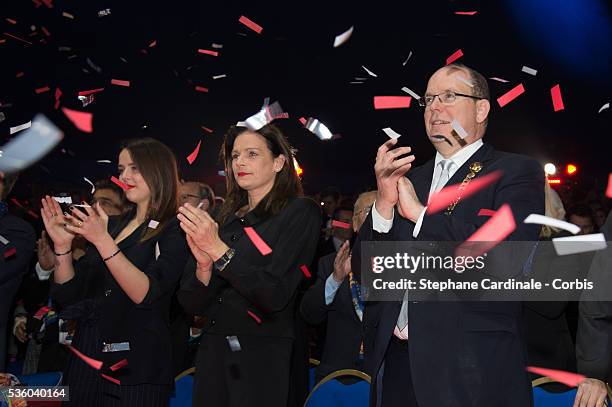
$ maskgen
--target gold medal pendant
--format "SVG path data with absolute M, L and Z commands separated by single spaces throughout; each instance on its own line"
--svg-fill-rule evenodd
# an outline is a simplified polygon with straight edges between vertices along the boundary
M 445 215 L 451 215 L 456 206 L 462 198 L 462 193 L 466 188 L 467 186 L 476 175 L 476 174 L 482 170 L 482 164 L 479 162 L 474 162 L 470 164 L 468 173 L 461 183 L 458 189 L 458 194 L 453 203 L 448 206 L 445 212 Z

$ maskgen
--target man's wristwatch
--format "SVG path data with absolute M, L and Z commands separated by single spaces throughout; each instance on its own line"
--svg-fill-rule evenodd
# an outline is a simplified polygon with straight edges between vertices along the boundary
M 214 266 L 217 270 L 218 271 L 222 271 L 229 263 L 235 254 L 235 250 L 233 248 L 229 248 L 220 258 L 215 261 L 214 262 Z

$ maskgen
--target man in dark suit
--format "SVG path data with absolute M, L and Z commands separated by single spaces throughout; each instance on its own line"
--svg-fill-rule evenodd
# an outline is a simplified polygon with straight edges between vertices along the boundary
M 425 108 L 424 115 L 426 132 L 437 152 L 435 158 L 409 172 L 414 156 L 410 154 L 410 147 L 392 148 L 398 140 L 390 140 L 378 149 L 375 167 L 378 189 L 375 205 L 360 234 L 361 240 L 436 241 L 465 241 L 490 218 L 478 215 L 481 209 L 498 210 L 504 203 L 509 205 L 516 221 L 516 228 L 505 240 L 536 241 L 540 226 L 524 224 L 523 219 L 532 213 L 544 214 L 544 176 L 541 166 L 534 160 L 525 156 L 500 152 L 482 141 L 490 108 L 488 85 L 485 78 L 477 72 L 461 64 L 451 64 L 436 71 L 428 82 L 426 95 L 418 101 Z M 510 406 L 522 407 L 531 405 L 530 383 L 525 368 L 526 355 L 519 326 L 520 302 L 474 302 L 408 301 L 399 302 L 374 302 L 366 304 L 364 323 L 366 370 L 372 377 L 371 406 L 469 407 Z M 458 184 L 472 176 L 476 179 L 497 170 L 502 171 L 503 176 L 471 197 L 464 197 L 450 210 L 425 215 L 428 196 L 446 185 Z M 459 136 L 452 126 L 454 119 L 468 135 Z M 400 213 L 394 213 L 397 204 Z
M 19 287 L 23 276 L 27 270 L 35 247 L 35 235 L 31 226 L 23 220 L 9 213 L 5 200 L 14 185 L 18 174 L 5 174 L 0 171 L 0 371 L 4 371 L 6 361 L 7 341 L 7 327 L 11 305 L 15 294 Z
M 326 321 L 326 332 L 322 359 L 315 372 L 315 379 L 317 383 L 327 375 L 335 371 L 343 369 L 363 369 L 362 329 L 363 303 L 358 299 L 360 290 L 358 283 L 351 270 L 351 263 L 349 241 L 345 240 L 338 251 L 323 256 L 319 261 L 317 279 L 316 283 L 306 292 L 302 300 L 300 310 L 305 321 L 310 324 L 317 325 Z M 358 233 L 376 197 L 376 191 L 370 191 L 360 195 L 355 203 L 352 220 L 352 228 L 354 232 Z

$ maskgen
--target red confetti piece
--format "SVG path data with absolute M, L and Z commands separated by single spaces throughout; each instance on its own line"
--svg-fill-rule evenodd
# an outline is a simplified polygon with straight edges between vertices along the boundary
M 50 32 L 48 31 L 46 27 L 42 26 L 41 29 L 45 35 L 49 37 L 50 36 L 51 36 Z
M 115 183 L 117 185 L 125 191 L 129 190 L 130 189 L 134 187 L 129 185 L 128 185 L 122 182 L 114 176 L 111 177 L 111 182 Z
M 120 86 L 129 87 L 130 85 L 130 81 L 124 80 L 112 79 L 111 82 L 111 84 Z
M 606 197 L 611 198 L 612 198 L 612 173 L 609 174 L 608 184 L 606 192 Z
M 17 24 L 17 21 L 13 19 L 9 18 L 6 18 L 6 21 L 14 25 Z
M 107 375 L 103 374 L 101 374 L 101 377 L 114 383 L 118 385 L 122 384 L 121 383 L 121 381 L 117 379 Z
M 198 53 L 205 54 L 217 57 L 219 53 L 216 51 L 209 50 L 205 49 L 198 49 Z
M 26 74 L 23 72 L 19 72 L 16 74 L 16 78 L 20 78 L 24 76 Z
M 78 95 L 81 96 L 88 96 L 88 95 L 103 91 L 105 89 L 103 88 L 98 88 L 96 89 L 83 91 L 79 91 Z
M 308 269 L 306 265 L 301 265 L 300 268 L 302 272 L 306 277 L 307 278 L 311 278 L 312 276 L 312 275 Z
M 553 104 L 554 112 L 556 112 L 564 109 L 564 105 L 561 93 L 559 83 L 551 88 L 551 95 Z
M 307 122 L 307 119 L 303 117 L 300 117 L 299 120 L 303 126 L 306 126 Z
M 251 311 L 249 310 L 247 310 L 248 315 L 255 320 L 257 324 L 261 324 L 262 322 L 261 318 Z
M 4 43 L 7 41 L 4 39 L 0 39 L 0 44 Z
M 32 43 L 21 38 L 6 32 L 2 33 L 6 36 L 22 42 L 23 42 L 27 44 L 32 45 Z
M 524 88 L 523 84 L 520 84 L 515 87 L 503 95 L 498 98 L 497 101 L 501 108 L 502 107 L 503 107 L 525 92 L 525 88 Z
M 100 370 L 102 366 L 103 362 L 92 358 L 88 356 L 87 356 L 69 344 L 68 347 L 73 353 L 87 364 L 93 368 L 97 370 Z
M 201 126 L 201 128 L 205 131 L 209 133 L 213 133 L 213 130 L 204 126 Z
M 496 211 L 489 209 L 483 209 L 485 208 L 479 210 L 478 216 L 494 216 L 496 212 Z
M 457 248 L 456 255 L 471 256 L 477 257 L 481 255 L 494 247 L 516 229 L 516 223 L 509 204 L 504 204 L 496 212 L 493 216 L 463 243 Z
M 87 133 L 91 133 L 93 131 L 92 122 L 93 118 L 93 114 L 88 112 L 83 112 L 70 109 L 64 107 L 62 110 L 69 120 L 80 130 Z
M 571 372 L 564 371 L 538 367 L 528 366 L 527 371 L 540 375 L 549 377 L 560 383 L 562 383 L 570 387 L 575 387 L 579 385 L 586 377 L 583 375 Z
M 149 47 L 150 48 L 155 47 L 157 45 L 157 41 L 155 40 L 154 40 L 148 45 Z
M 58 109 L 60 103 L 60 99 L 62 95 L 62 92 L 60 88 L 56 88 L 55 93 L 55 102 L 54 109 Z
M 244 229 L 247 235 L 262 255 L 265 256 L 273 252 L 272 250 L 265 242 L 256 232 L 252 227 L 245 227 Z
M 36 6 L 36 8 L 38 8 L 43 4 L 38 0 L 32 0 Z
M 43 87 L 42 87 L 35 89 L 35 93 L 38 94 L 44 93 L 49 91 L 50 90 L 49 86 L 45 86 Z
M 34 318 L 39 320 L 43 319 L 41 318 L 51 309 L 47 306 L 43 306 L 34 314 Z
M 252 30 L 259 34 L 261 34 L 261 33 L 263 29 L 262 27 L 245 16 L 241 16 L 238 21 Z
M 199 86 L 195 86 L 195 90 L 199 92 L 203 92 L 205 93 L 209 92 L 209 89 L 205 87 Z
M 412 97 L 408 96 L 374 96 L 374 108 L 378 110 L 379 109 L 408 108 L 409 109 Z
M 42 0 L 42 1 L 45 5 L 46 6 L 49 8 L 53 8 L 52 1 L 53 0 Z
M 502 175 L 501 171 L 496 171 L 481 177 L 475 178 L 467 185 L 463 191 L 459 191 L 460 185 L 462 184 L 455 184 L 444 188 L 437 193 L 432 195 L 427 206 L 427 214 L 430 215 L 438 212 L 446 208 L 453 203 L 454 203 L 458 196 L 464 199 L 478 192 L 499 179 Z
M 457 15 L 467 15 L 472 16 L 476 14 L 477 14 L 478 11 L 457 11 L 453 13 Z
M 190 165 L 195 161 L 199 153 L 200 148 L 201 144 L 201 140 L 200 140 L 197 145 L 193 152 L 187 156 L 187 161 L 188 161 Z
M 23 206 L 16 198 L 11 198 L 11 202 L 13 202 L 16 206 L 20 207 L 24 207 Z
M 17 251 L 15 247 L 12 247 L 4 252 L 4 258 L 6 259 L 11 257 L 16 254 Z
M 338 227 L 344 229 L 350 229 L 351 227 L 352 226 L 348 223 L 336 220 L 332 220 L 332 226 L 334 227 Z
M 128 360 L 125 358 L 124 358 L 110 367 L 111 372 L 112 371 L 116 371 L 128 365 Z
M 455 61 L 464 55 L 461 49 L 460 49 L 456 51 L 446 59 L 446 65 L 448 65 Z
M 39 215 L 32 210 L 30 208 L 27 212 L 29 215 L 36 219 L 39 219 Z

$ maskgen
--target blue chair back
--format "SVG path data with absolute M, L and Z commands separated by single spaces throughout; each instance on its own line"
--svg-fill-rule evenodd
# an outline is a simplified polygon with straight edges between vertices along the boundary
M 575 398 L 578 389 L 574 388 L 564 392 L 558 393 L 549 392 L 539 387 L 533 388 L 534 407 L 573 407 Z
M 60 385 L 63 376 L 61 372 L 43 372 L 45 373 L 40 373 L 28 375 L 16 375 L 20 382 L 28 385 L 29 386 L 49 386 L 51 387 Z
M 305 404 L 305 407 L 368 407 L 370 386 L 369 377 L 364 373 L 353 370 L 345 370 L 332 373 L 318 383 L 310 394 Z M 343 377 L 353 377 L 359 380 L 351 384 L 345 384 L 338 380 Z
M 169 407 L 192 407 L 193 382 L 193 378 L 192 373 L 195 372 L 193 368 L 179 375 L 175 380 L 175 393 L 171 398 L 169 403 Z

